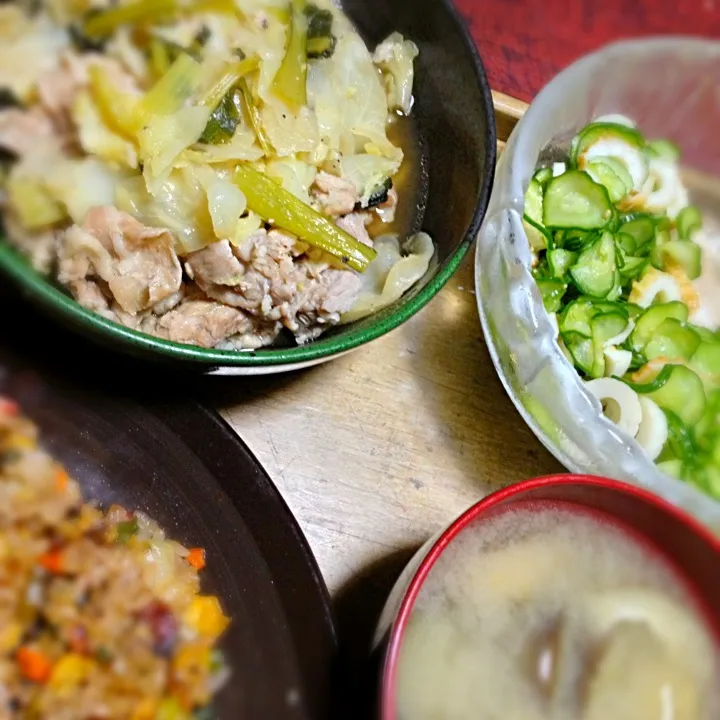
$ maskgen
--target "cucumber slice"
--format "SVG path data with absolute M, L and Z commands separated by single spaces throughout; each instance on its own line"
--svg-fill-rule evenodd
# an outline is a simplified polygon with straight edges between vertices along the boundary
M 625 167 L 632 179 L 631 189 L 639 190 L 647 178 L 649 170 L 648 161 L 644 153 L 645 141 L 643 137 L 637 130 L 616 123 L 593 123 L 585 127 L 573 142 L 571 149 L 571 162 L 580 169 L 585 169 L 590 162 L 607 157 L 612 157 L 621 162 Z
M 698 422 L 694 428 L 694 434 L 698 444 L 702 449 L 709 452 L 713 452 L 716 444 L 720 447 L 720 427 L 717 421 L 717 417 L 720 412 L 720 388 L 712 389 L 708 390 L 706 386 L 707 402 L 706 409 L 702 419 Z
M 689 365 L 698 372 L 703 377 L 714 384 L 720 383 L 720 343 L 716 342 L 715 343 L 701 342 L 692 357 Z
M 664 409 L 664 413 L 667 419 L 668 425 L 668 448 L 672 454 L 685 462 L 691 458 L 695 453 L 695 448 L 690 431 L 683 422 L 672 410 Z
M 682 459 L 674 458 L 657 463 L 657 469 L 672 477 L 680 479 L 682 472 Z
M 547 167 L 538 169 L 532 179 L 543 186 L 553 177 L 553 172 L 551 168 Z
M 671 235 L 669 223 L 665 217 L 657 221 L 655 241 L 651 246 L 649 257 L 653 266 L 661 270 L 664 268 L 664 258 L 662 250 L 664 245 L 671 241 Z
M 615 285 L 616 279 L 616 264 L 614 240 L 612 234 L 606 232 L 595 243 L 580 254 L 575 264 L 569 271 L 572 278 L 578 288 L 582 293 L 595 298 L 605 298 Z
M 564 278 L 571 266 L 575 263 L 578 256 L 577 253 L 560 248 L 548 251 L 547 258 L 552 275 L 556 278 Z
M 628 304 L 623 302 L 605 301 L 601 301 L 599 302 L 594 302 L 593 306 L 597 312 L 604 313 L 620 313 L 627 321 L 629 318 L 629 314 L 627 308 Z
M 651 306 L 641 315 L 636 320 L 636 325 L 634 330 L 630 337 L 631 348 L 637 352 L 643 352 L 656 330 L 665 319 L 672 318 L 683 322 L 687 321 L 689 312 L 687 307 L 684 303 L 677 301 L 666 303 Z
M 532 179 L 528 187 L 525 197 L 524 215 L 540 226 L 543 224 L 543 187 L 537 180 Z
M 647 396 L 663 409 L 673 412 L 686 426 L 692 426 L 700 420 L 704 413 L 706 402 L 706 397 L 703 383 L 695 372 L 682 365 L 670 365 L 671 370 L 667 381 L 657 390 L 650 392 Z
M 619 229 L 620 233 L 632 235 L 636 242 L 636 250 L 638 250 L 652 241 L 655 236 L 656 229 L 655 222 L 648 216 L 635 218 L 621 225 Z
M 696 472 L 700 473 L 701 477 L 696 482 L 712 496 L 716 498 L 720 497 L 720 467 L 711 465 L 706 465 L 705 467 L 696 467 Z
M 642 307 L 634 303 L 627 302 L 623 304 L 624 309 L 628 312 L 629 319 L 635 321 L 645 312 L 645 308 Z
M 693 326 L 693 328 L 700 338 L 702 342 L 712 344 L 716 343 L 720 343 L 720 339 L 710 330 L 706 328 L 698 326 Z
M 700 345 L 701 341 L 699 336 L 692 327 L 674 318 L 666 318 L 654 331 L 651 338 L 647 344 L 644 353 L 648 361 L 660 357 L 665 357 L 673 360 L 678 359 L 689 360 L 695 353 Z
M 550 180 L 546 187 L 543 206 L 543 225 L 552 228 L 569 228 L 585 230 L 600 229 L 606 226 L 612 217 L 613 209 L 606 189 L 591 179 L 587 173 L 578 171 L 569 171 Z
M 626 315 L 619 311 L 613 310 L 608 312 L 600 312 L 592 318 L 591 327 L 592 337 L 600 342 L 604 344 L 610 339 L 619 335 L 628 327 L 628 319 Z
M 623 162 L 614 157 L 608 156 L 609 157 L 599 158 L 592 162 L 601 162 L 609 166 L 626 187 L 628 193 L 633 187 L 633 179 L 626 166 Z
M 694 280 L 701 276 L 702 270 L 702 252 L 700 247 L 694 242 L 687 240 L 670 240 L 659 247 L 658 250 L 662 264 L 662 269 L 666 269 L 668 265 L 674 264 L 681 267 L 690 280 Z
M 624 380 L 630 387 L 638 393 L 644 394 L 648 394 L 662 388 L 669 378 L 671 374 L 673 365 L 664 365 L 661 370 L 652 380 L 645 383 L 634 383 L 627 380 Z
M 619 231 L 615 236 L 616 243 L 622 250 L 625 255 L 629 256 L 634 254 L 637 248 L 637 241 L 633 235 Z
M 547 278 L 548 279 L 538 279 L 536 282 L 541 294 L 545 308 L 547 312 L 556 312 L 560 310 L 562 303 L 562 299 L 567 289 L 567 284 L 559 280 Z
M 606 363 L 605 358 L 605 346 L 608 340 L 620 334 L 627 326 L 628 322 L 627 317 L 620 312 L 616 311 L 598 313 L 592 318 L 591 327 L 593 359 L 589 374 L 594 378 L 604 377 L 605 371 Z
M 681 210 L 676 219 L 676 225 L 679 237 L 683 240 L 689 240 L 695 232 L 702 228 L 703 222 L 701 211 L 695 206 L 690 205 Z
M 647 149 L 650 154 L 654 156 L 671 160 L 676 161 L 680 159 L 680 148 L 674 143 L 670 141 L 662 139 L 655 140 L 647 142 Z
M 523 228 L 526 234 L 530 247 L 537 252 L 547 249 L 551 244 L 549 237 L 541 226 L 537 226 L 527 216 L 523 216 Z
M 611 202 L 616 203 L 626 196 L 629 191 L 629 189 L 611 166 L 602 160 L 591 161 L 586 167 L 585 170 L 595 182 L 602 185 L 607 189 Z
M 596 241 L 599 237 L 598 233 L 579 230 L 570 230 L 566 231 L 558 231 L 557 235 L 563 234 L 562 245 L 565 249 L 575 252 L 580 252 Z
M 568 350 L 572 358 L 573 363 L 586 375 L 590 375 L 592 370 L 594 361 L 593 342 L 591 338 L 583 336 L 582 334 L 570 331 L 562 334 L 563 343 Z
M 619 299 L 622 295 L 623 281 L 621 276 L 617 269 L 616 270 L 614 276 L 613 286 L 606 296 L 606 299 L 610 301 L 615 301 Z
M 625 381 L 632 389 L 641 394 L 645 394 L 663 409 L 671 411 L 684 423 L 689 426 L 695 425 L 703 416 L 706 405 L 706 396 L 702 382 L 696 373 L 684 365 L 669 364 L 664 366 L 655 379 L 647 383 L 639 384 Z
M 626 257 L 623 267 L 618 270 L 625 284 L 628 282 L 637 278 L 644 272 L 649 262 L 648 259 L 640 257 Z
M 542 222 L 543 208 L 543 187 L 537 180 L 533 178 L 528 187 L 525 197 L 525 203 L 523 219 L 523 225 L 531 247 L 537 251 L 548 248 L 548 238 Z
M 580 298 L 573 301 L 568 304 L 560 317 L 559 325 L 562 334 L 571 333 L 576 333 L 581 335 L 586 338 L 591 338 L 591 321 L 597 309 L 592 302 L 584 298 Z
M 609 122 L 593 122 L 584 127 L 572 141 L 570 159 L 573 164 L 577 165 L 579 158 L 584 155 L 588 148 L 594 145 L 601 140 L 616 139 L 624 142 L 635 149 L 642 150 L 645 146 L 645 141 L 642 135 L 635 129 L 622 124 Z

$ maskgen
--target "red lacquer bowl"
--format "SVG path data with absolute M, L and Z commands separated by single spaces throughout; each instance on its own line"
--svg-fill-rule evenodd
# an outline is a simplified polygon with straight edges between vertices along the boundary
M 396 720 L 396 685 L 398 660 L 405 630 L 419 592 L 435 563 L 449 545 L 470 526 L 501 511 L 517 505 L 535 501 L 562 503 L 565 508 L 575 506 L 579 512 L 593 513 L 620 527 L 667 561 L 685 581 L 707 619 L 716 639 L 720 644 L 720 539 L 687 514 L 652 494 L 637 487 L 609 479 L 583 475 L 557 475 L 530 480 L 493 493 L 469 509 L 442 532 L 431 539 L 415 556 L 403 573 L 391 594 L 380 621 L 376 638 L 376 650 L 384 655 L 379 712 L 380 720 Z

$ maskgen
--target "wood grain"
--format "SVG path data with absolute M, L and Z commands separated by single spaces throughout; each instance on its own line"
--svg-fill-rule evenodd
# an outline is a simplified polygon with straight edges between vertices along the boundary
M 307 535 L 332 594 L 337 595 L 359 575 L 405 549 L 416 546 L 489 491 L 512 481 L 562 470 L 523 423 L 496 376 L 481 335 L 473 287 L 472 258 L 468 257 L 458 274 L 428 307 L 396 331 L 348 356 L 321 367 L 287 376 L 253 380 L 253 388 L 234 389 L 221 401 L 222 412 L 270 473 Z
M 501 92 L 493 90 L 492 95 L 495 112 L 497 131 L 497 135 L 499 142 L 506 142 L 515 126 L 519 120 L 528 108 L 528 104 L 523 101 L 505 94 Z

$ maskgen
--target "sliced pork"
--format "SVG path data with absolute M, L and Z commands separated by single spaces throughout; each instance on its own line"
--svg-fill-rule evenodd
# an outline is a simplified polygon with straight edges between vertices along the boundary
M 82 227 L 72 226 L 67 232 L 59 253 L 59 280 L 77 296 L 80 283 L 103 281 L 112 297 L 125 312 L 134 314 L 150 308 L 181 290 L 182 270 L 174 246 L 174 240 L 168 230 L 144 226 L 131 216 L 112 207 L 98 207 L 90 210 Z
M 36 107 L 30 110 L 24 110 L 17 108 L 11 108 L 0 110 L 0 149 L 20 158 L 38 149 L 38 144 L 56 145 L 58 140 L 52 120 L 42 109 Z
M 352 236 L 357 240 L 368 246 L 372 247 L 373 243 L 368 233 L 367 226 L 372 220 L 372 216 L 367 212 L 359 212 L 357 213 L 352 213 L 340 218 L 336 222 L 337 226 Z
M 209 297 L 226 305 L 243 310 L 263 323 L 280 323 L 302 340 L 317 336 L 313 329 L 338 321 L 341 313 L 348 311 L 359 295 L 361 282 L 355 273 L 344 270 L 329 269 L 326 262 L 315 263 L 305 258 L 297 259 L 296 239 L 279 231 L 262 231 L 255 232 L 240 248 L 233 247 L 228 241 L 221 241 L 191 255 L 186 262 L 187 273 Z
M 345 215 L 353 211 L 360 199 L 354 184 L 346 179 L 323 172 L 319 172 L 316 177 L 314 183 L 313 196 L 317 201 L 325 214 L 332 216 L 338 216 Z

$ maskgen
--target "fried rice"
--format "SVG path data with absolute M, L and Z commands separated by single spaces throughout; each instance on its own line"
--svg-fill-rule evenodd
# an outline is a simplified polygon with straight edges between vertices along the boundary
M 79 485 L 38 443 L 38 431 L 11 400 L 0 399 L 0 718 L 51 718 L 55 720 L 188 720 L 199 716 L 227 675 L 215 645 L 229 624 L 216 597 L 200 594 L 199 572 L 206 562 L 202 548 L 187 549 L 166 537 L 157 524 L 141 512 L 131 513 L 117 505 L 104 510 L 83 500 Z

